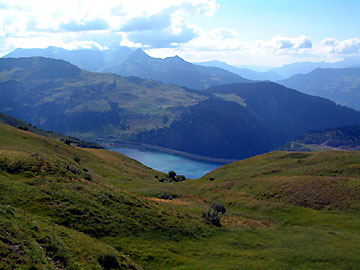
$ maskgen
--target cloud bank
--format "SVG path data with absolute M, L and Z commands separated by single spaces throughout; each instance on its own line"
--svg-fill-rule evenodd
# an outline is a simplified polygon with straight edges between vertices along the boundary
M 331 60 L 360 53 L 360 38 L 356 37 L 344 40 L 338 40 L 332 37 L 325 37 L 319 42 L 314 42 L 308 35 L 286 36 L 279 34 L 264 40 L 246 41 L 242 39 L 242 33 L 230 28 L 218 26 L 206 30 L 191 22 L 193 18 L 203 18 L 216 15 L 220 5 L 216 0 L 134 0 L 130 1 L 118 0 L 95 1 L 71 0 L 54 1 L 50 0 L 25 1 L 21 0 L 0 0 L 0 56 L 5 54 L 18 47 L 27 48 L 42 48 L 50 46 L 56 46 L 68 49 L 88 48 L 101 50 L 115 48 L 119 46 L 127 46 L 143 48 L 151 55 L 157 57 L 163 57 L 172 56 L 176 54 L 190 61 L 206 61 L 216 59 L 225 61 L 231 64 L 239 64 L 243 63 L 277 65 L 297 61 L 309 61 Z

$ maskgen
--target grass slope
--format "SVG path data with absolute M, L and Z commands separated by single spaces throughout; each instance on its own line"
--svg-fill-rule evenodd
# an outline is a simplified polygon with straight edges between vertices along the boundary
M 6 269 L 11 264 L 17 264 L 18 268 L 77 269 L 111 269 L 109 265 L 124 269 L 193 269 L 360 269 L 358 253 L 360 246 L 360 152 L 319 152 L 311 153 L 289 152 L 274 152 L 226 165 L 197 180 L 175 183 L 159 182 L 153 177 L 166 178 L 164 174 L 152 170 L 120 154 L 98 149 L 82 149 L 0 124 L 0 253 L 3 259 L 0 266 Z M 222 227 L 215 227 L 201 217 L 201 213 L 207 211 L 213 201 L 222 204 L 228 209 L 221 219 Z M 177 198 L 170 200 L 160 199 L 165 192 Z
M 116 257 L 119 265 L 124 261 L 119 253 L 104 244 L 93 250 L 97 238 L 108 237 L 141 237 L 173 239 L 195 237 L 203 233 L 205 224 L 202 220 L 170 205 L 162 205 L 141 195 L 124 190 L 123 186 L 129 188 L 144 185 L 150 187 L 158 182 L 153 175 L 165 176 L 123 155 L 99 149 L 90 149 L 84 150 L 53 140 L 8 126 L 0 125 L 0 204 L 7 215 L 1 215 L 2 243 L 1 252 L 6 259 L 5 264 L 16 263 L 19 256 L 24 263 L 34 262 L 37 267 L 56 267 L 62 260 L 62 266 L 71 269 L 70 265 L 79 263 L 83 269 L 89 269 L 94 263 L 98 268 L 105 251 L 99 252 L 100 247 L 104 246 L 110 250 L 107 254 L 112 258 Z M 55 226 L 63 229 L 50 234 L 57 241 L 57 233 L 62 241 L 61 230 L 65 230 L 70 234 L 76 234 L 80 239 L 67 244 L 59 244 L 62 253 L 71 254 L 59 258 L 57 253 L 52 255 L 33 253 L 34 248 L 42 250 L 42 243 L 36 243 L 40 236 L 35 233 L 30 233 L 32 224 L 28 224 L 27 219 L 43 223 L 44 230 L 48 231 Z M 76 241 L 94 243 L 84 247 L 86 253 L 92 252 L 96 260 L 86 262 L 75 253 Z M 14 223 L 14 228 L 6 229 L 8 223 Z M 129 262 L 129 269 L 133 269 L 133 264 Z M 21 232 L 27 236 L 16 235 Z M 29 243 L 20 239 L 29 239 Z
M 110 269 L 105 266 L 112 263 L 115 269 L 141 269 L 132 262 L 127 256 L 104 243 L 96 240 L 86 235 L 59 225 L 50 223 L 49 221 L 40 217 L 9 206 L 0 206 L 0 232 L 1 236 L 0 247 L 0 254 L 1 258 L 0 265 L 0 269 L 106 269 Z
M 222 220 L 229 230 L 217 239 L 217 252 L 224 252 L 223 259 L 228 261 L 230 266 L 225 269 L 358 269 L 360 262 L 355 252 L 360 246 L 359 198 L 360 186 L 359 172 L 360 164 L 360 152 L 328 152 L 304 153 L 274 152 L 227 165 L 217 169 L 195 182 L 181 183 L 196 196 L 200 196 L 209 201 L 215 201 L 223 203 L 228 209 L 228 216 Z M 216 267 L 207 269 L 221 269 Z
M 26 122 L 10 116 L 6 114 L 0 113 L 0 123 L 12 126 L 18 128 L 22 130 L 29 131 L 36 134 L 47 137 L 60 140 L 65 142 L 66 140 L 69 144 L 73 144 L 76 146 L 84 148 L 92 148 L 103 149 L 104 147 L 96 143 L 88 142 L 81 140 L 80 139 L 68 136 L 65 136 L 60 133 L 55 133 L 51 131 L 46 131 L 30 124 Z

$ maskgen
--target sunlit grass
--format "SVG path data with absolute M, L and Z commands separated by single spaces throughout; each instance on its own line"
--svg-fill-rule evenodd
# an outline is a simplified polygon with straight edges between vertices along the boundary
M 99 261 L 102 256 L 111 255 L 126 269 L 132 269 L 132 260 L 146 269 L 355 269 L 360 268 L 358 253 L 360 247 L 359 176 L 360 153 L 355 152 L 297 153 L 277 152 L 259 156 L 224 166 L 197 180 L 189 180 L 178 183 L 160 182 L 154 176 L 166 176 L 118 153 L 96 149 L 82 149 L 0 124 L 0 228 L 1 232 L 0 251 L 7 265 L 12 263 L 20 267 L 32 265 L 52 269 L 61 265 L 68 269 L 75 269 L 80 266 L 89 269 L 101 269 Z M 227 211 L 221 218 L 221 227 L 213 226 L 201 217 L 201 213 L 208 211 L 212 202 L 223 204 Z M 176 196 L 172 201 L 160 198 L 165 192 Z M 46 246 L 55 250 L 46 252 Z M 38 229 L 34 230 L 35 223 Z

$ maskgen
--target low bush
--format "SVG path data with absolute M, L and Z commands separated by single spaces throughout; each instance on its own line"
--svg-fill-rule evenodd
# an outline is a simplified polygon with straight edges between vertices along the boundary
M 178 175 L 176 176 L 174 181 L 176 182 L 180 182 L 186 180 L 186 177 L 183 175 Z
M 221 227 L 221 222 L 220 224 L 221 219 L 221 215 L 225 214 L 226 213 L 226 209 L 223 205 L 216 203 L 212 203 L 210 207 L 212 207 L 207 211 L 209 212 L 203 212 L 202 214 L 202 218 L 206 219 L 208 221 L 213 225 L 217 227 Z
M 102 256 L 98 259 L 99 264 L 103 267 L 104 270 L 117 269 L 121 269 L 120 265 L 116 257 L 116 256 L 107 254 Z

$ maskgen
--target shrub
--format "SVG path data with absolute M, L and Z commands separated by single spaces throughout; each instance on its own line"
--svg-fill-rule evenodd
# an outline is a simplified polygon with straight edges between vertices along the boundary
M 120 269 L 120 266 L 117 259 L 115 255 L 102 255 L 98 260 L 99 264 L 106 270 L 111 269 Z
M 81 170 L 71 164 L 67 164 L 66 167 L 66 169 L 76 175 L 80 175 L 81 174 Z
M 79 163 L 80 161 L 80 157 L 76 156 L 75 155 L 74 160 L 75 162 Z
M 64 142 L 65 144 L 69 145 L 73 142 L 71 140 L 68 139 L 64 140 Z
M 221 227 L 221 222 L 220 224 L 221 217 L 220 213 L 213 211 L 212 212 L 210 208 L 207 213 L 202 212 L 202 218 L 206 219 L 208 221 L 213 225 L 217 227 Z
M 171 200 L 173 199 L 172 195 L 166 192 L 164 192 L 160 197 L 160 199 Z
M 219 227 L 221 227 L 221 222 L 220 224 L 221 219 L 221 215 L 225 214 L 226 213 L 226 209 L 223 205 L 216 203 L 212 203 L 210 207 L 212 208 L 207 211 L 209 212 L 204 213 L 203 211 L 202 216 L 202 218 L 206 219 L 208 221 L 213 225 Z
M 26 131 L 28 131 L 28 128 L 25 126 L 18 126 L 18 129 Z
M 176 182 L 178 182 L 186 180 L 185 176 L 183 175 L 177 175 L 175 179 Z
M 176 173 L 176 172 L 172 170 L 173 171 L 169 171 L 168 174 L 169 178 L 175 181 Z
M 223 214 L 227 213 L 226 212 L 226 208 L 224 207 L 225 206 L 217 203 L 212 203 L 210 207 L 216 212 Z

